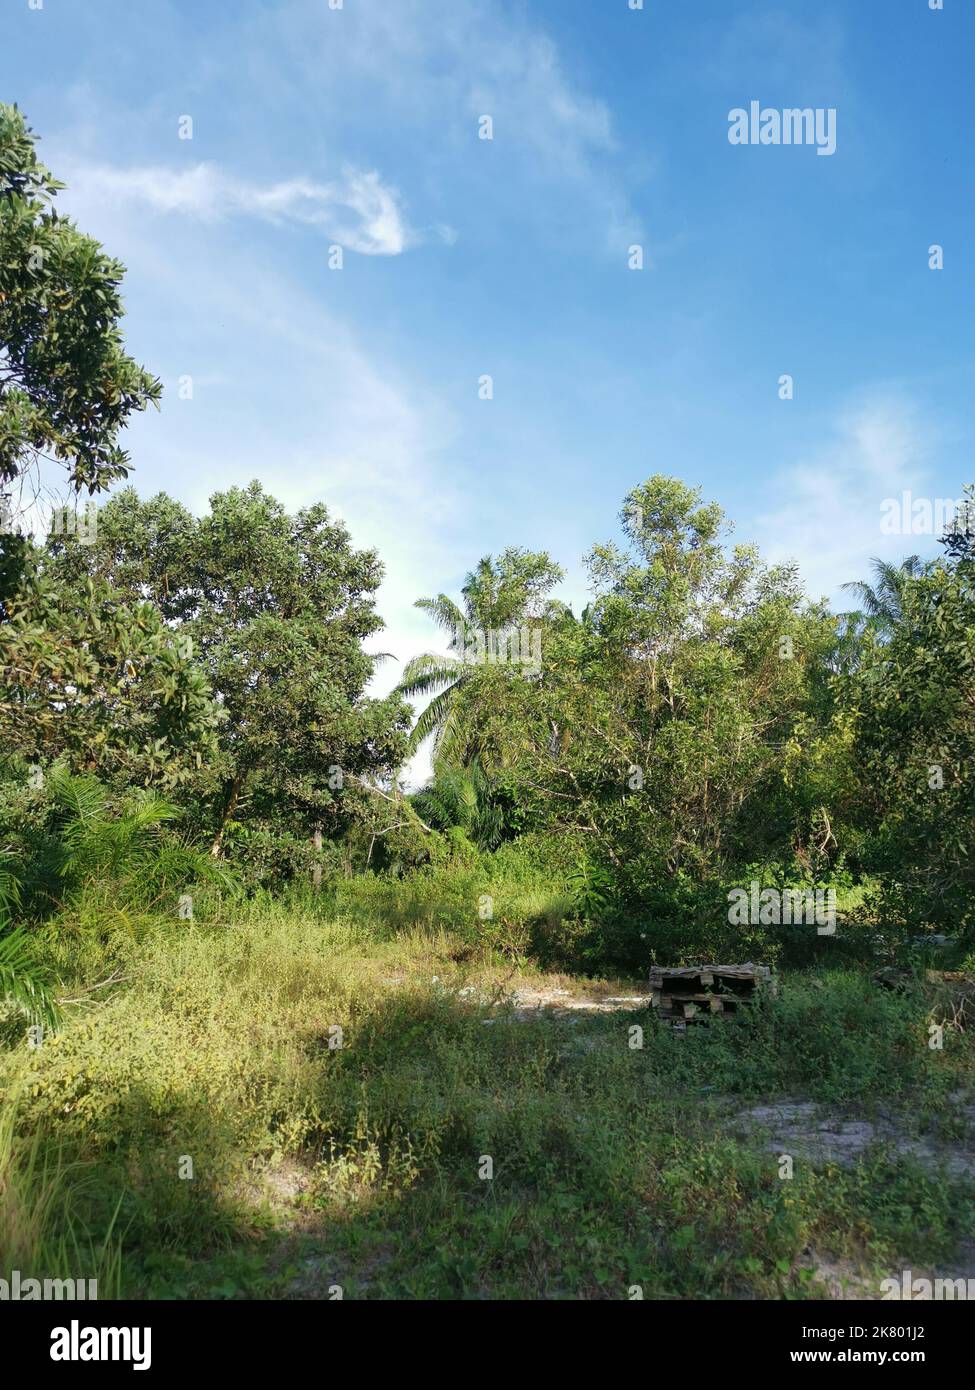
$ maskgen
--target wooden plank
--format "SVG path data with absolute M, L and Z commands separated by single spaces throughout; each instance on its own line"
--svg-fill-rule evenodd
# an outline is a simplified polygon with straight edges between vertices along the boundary
M 720 995 L 710 991 L 701 993 L 669 995 L 665 994 L 660 996 L 662 1002 L 671 1003 L 683 1003 L 687 1002 L 708 1003 L 713 999 L 729 999 L 736 996 Z

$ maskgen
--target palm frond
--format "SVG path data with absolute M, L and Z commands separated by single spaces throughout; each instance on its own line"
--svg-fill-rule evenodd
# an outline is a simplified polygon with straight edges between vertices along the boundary
M 0 1001 L 12 1004 L 35 1023 L 55 1027 L 59 1020 L 59 1011 L 34 955 L 28 934 L 21 926 L 4 932 L 0 924 Z
M 865 612 L 869 614 L 875 614 L 881 605 L 877 594 L 871 585 L 863 581 L 849 581 L 839 586 L 844 590 L 851 591 L 863 605 Z
M 63 766 L 57 765 L 48 772 L 47 788 L 53 802 L 66 810 L 75 822 L 82 823 L 95 820 L 104 816 L 109 798 L 108 789 L 94 777 L 71 773 Z
M 434 771 L 446 772 L 452 769 L 461 768 L 467 763 L 468 739 L 459 717 L 456 701 L 452 700 L 439 722 L 434 742 L 432 760 Z
M 0 862 L 0 920 L 9 917 L 21 905 L 21 885 L 20 880 L 11 869 L 7 868 Z M 4 860 L 9 861 L 11 857 L 9 851 L 0 851 L 0 861 Z
M 461 662 L 449 657 L 444 657 L 431 654 L 422 654 L 412 659 L 404 670 L 402 678 L 396 688 L 398 693 L 408 698 L 418 695 L 425 695 L 438 688 L 456 683 L 469 669 Z
M 106 876 L 114 877 L 133 867 L 150 863 L 158 852 L 161 827 L 179 816 L 177 809 L 154 793 L 144 793 L 128 802 L 116 817 L 109 817 L 105 806 L 100 816 L 69 821 L 63 828 L 62 833 L 65 849 L 64 872 L 68 877 L 80 880 Z
M 441 593 L 435 598 L 422 598 L 415 601 L 415 606 L 428 614 L 438 626 L 447 631 L 452 632 L 465 625 L 465 616 L 462 610 L 446 595 Z
M 475 761 L 469 767 L 454 767 L 437 771 L 430 783 L 414 796 L 414 803 L 422 815 L 442 832 L 459 829 L 481 849 L 496 849 L 502 835 L 504 816 L 493 800 L 493 789 L 480 764 Z
M 860 617 L 865 625 L 881 636 L 888 636 L 904 619 L 904 609 L 909 584 L 924 574 L 929 566 L 918 555 L 910 555 L 897 565 L 876 557 L 871 560 L 876 582 L 872 584 L 862 581 L 849 581 L 840 587 L 856 595 L 861 605 Z M 850 614 L 844 616 L 851 620 L 858 615 Z
M 408 743 L 408 755 L 412 756 L 428 736 L 437 732 L 452 713 L 456 686 L 451 686 L 434 697 L 420 714 L 409 736 Z

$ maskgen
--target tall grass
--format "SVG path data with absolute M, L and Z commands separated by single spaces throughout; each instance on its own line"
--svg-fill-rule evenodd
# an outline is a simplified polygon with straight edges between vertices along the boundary
M 621 1296 L 628 1280 L 676 1296 L 803 1293 L 802 1252 L 812 1243 L 850 1258 L 933 1257 L 948 1253 L 972 1216 L 971 1193 L 946 1175 L 892 1169 L 880 1155 L 853 1173 L 801 1165 L 795 1184 L 781 1184 L 769 1155 L 723 1128 L 729 1102 L 784 1093 L 859 1107 L 908 1105 L 911 1125 L 952 1109 L 951 1093 L 972 1076 L 972 1040 L 953 1033 L 940 1053 L 927 1047 L 926 1003 L 920 993 L 885 994 L 856 970 L 790 977 L 781 995 L 739 1020 L 676 1038 L 644 1013 L 525 1018 L 504 1004 L 520 989 L 547 982 L 529 963 L 428 922 L 397 934 L 356 919 L 324 921 L 317 910 L 240 902 L 226 926 L 161 921 L 128 956 L 125 981 L 111 985 L 35 1052 L 22 1045 L 0 1057 L 5 1122 L 20 1155 L 12 1165 L 17 1230 L 48 1232 L 42 1239 L 109 1253 L 123 1234 L 122 1291 L 184 1297 L 280 1294 L 294 1289 L 290 1235 L 273 1235 L 281 1221 L 316 1230 L 338 1272 L 324 1276 L 363 1294 L 387 1296 Z M 84 1188 L 70 1204 L 44 1194 L 57 1175 Z M 300 1179 L 301 1198 L 282 1203 L 278 1189 Z M 634 1022 L 646 1031 L 641 1050 L 628 1045 Z M 485 1154 L 495 1162 L 490 1182 L 478 1175 Z
M 99 1298 L 118 1298 L 122 1284 L 121 1243 L 114 1212 L 101 1234 L 93 1235 L 85 1216 L 87 1200 L 97 1185 L 97 1172 L 92 1166 L 66 1160 L 62 1149 L 44 1142 L 39 1131 L 22 1137 L 17 1131 L 18 1106 L 16 1092 L 0 1105 L 0 1271 L 7 1280 L 14 1269 L 20 1271 L 21 1278 L 95 1280 Z

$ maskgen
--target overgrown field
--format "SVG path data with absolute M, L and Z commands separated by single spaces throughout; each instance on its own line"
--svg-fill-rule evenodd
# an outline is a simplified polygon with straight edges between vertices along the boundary
M 877 1147 L 848 1165 L 795 1158 L 790 1180 L 760 1129 L 736 1126 L 733 1116 L 758 1098 L 799 1097 L 865 1115 L 895 1112 L 905 1134 L 965 1144 L 963 1106 L 975 1056 L 971 1035 L 947 1030 L 942 1050 L 929 1047 L 929 1001 L 919 984 L 900 995 L 877 988 L 866 970 L 818 967 L 783 974 L 781 993 L 736 1020 L 674 1036 L 643 1008 L 591 1011 L 519 1008 L 519 996 L 561 989 L 595 998 L 630 994 L 643 983 L 543 975 L 525 958 L 444 930 L 326 918 L 309 907 L 234 906 L 233 919 L 204 925 L 161 921 L 135 938 L 52 935 L 67 1019 L 33 1051 L 23 1037 L 24 1019 L 11 1013 L 0 1063 L 3 1104 L 0 1138 L 0 1267 L 45 1275 L 100 1278 L 100 1296 L 217 1297 L 465 1298 L 629 1298 L 637 1285 L 646 1297 L 826 1297 L 817 1264 L 842 1268 L 870 1283 L 900 1268 L 952 1267 L 975 1226 L 975 1187 L 965 1174 Z
M 904 547 L 930 531 L 926 553 L 873 559 L 868 579 L 829 574 L 842 608 L 806 592 L 799 567 L 821 536 L 795 534 L 796 558 L 735 542 L 731 518 L 693 481 L 657 473 L 591 505 L 593 529 L 571 570 L 588 595 L 578 612 L 567 599 L 565 533 L 543 514 L 506 536 L 503 499 L 485 515 L 485 545 L 456 589 L 456 561 L 431 552 L 415 607 L 429 619 L 432 649 L 408 651 L 380 611 L 397 580 L 314 487 L 297 511 L 233 468 L 199 512 L 177 496 L 115 487 L 134 466 L 122 445 L 129 416 L 159 402 L 163 383 L 124 351 L 120 263 L 55 207 L 61 190 L 19 106 L 0 103 L 0 1278 L 98 1279 L 100 1296 L 574 1299 L 877 1296 L 880 1280 L 905 1270 L 975 1278 L 974 1054 L 975 1050 L 975 484 L 940 519 L 904 529 Z M 650 966 L 751 962 L 776 968 L 781 990 L 675 1036 L 642 999 Z M 862 555 L 874 550 L 875 524 L 863 508 Z

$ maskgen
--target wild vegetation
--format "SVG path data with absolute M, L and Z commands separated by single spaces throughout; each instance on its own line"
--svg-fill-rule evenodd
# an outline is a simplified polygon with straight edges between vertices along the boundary
M 938 557 L 883 566 L 854 589 L 862 610 L 842 614 L 805 594 L 795 566 L 767 565 L 751 546 L 734 545 L 722 510 L 680 479 L 653 475 L 622 499 L 619 543 L 595 543 L 586 559 L 592 599 L 578 614 L 556 597 L 562 571 L 544 550 L 477 557 L 461 593 L 417 600 L 445 636 L 441 651 L 415 656 L 390 695 L 373 696 L 381 557 L 359 549 L 323 503 L 292 515 L 258 483 L 216 494 L 201 517 L 170 497 L 117 490 L 86 529 L 0 536 L 0 1270 L 98 1278 L 102 1296 L 633 1297 L 821 1297 L 824 1261 L 857 1277 L 963 1258 L 975 1201 L 971 1167 L 952 1159 L 971 1122 L 972 1023 L 939 1011 L 925 968 L 975 969 L 975 545 L 962 524 L 945 535 Z M 53 458 L 75 489 L 98 493 L 128 471 L 115 437 L 128 414 L 158 400 L 158 383 L 123 354 L 119 329 L 121 268 L 52 208 L 57 190 L 18 111 L 0 106 L 0 494 L 7 516 Z M 724 960 L 775 965 L 782 986 L 728 1021 L 673 1034 L 640 999 L 650 965 Z M 852 1161 L 798 1154 L 789 1179 L 745 1108 L 781 1096 L 878 1117 L 877 1140 Z M 835 892 L 835 931 L 764 912 L 736 921 L 728 895 L 751 886 Z M 434 748 L 430 783 L 410 791 L 402 769 L 426 739 Z M 878 966 L 898 967 L 896 991 L 875 982 Z

